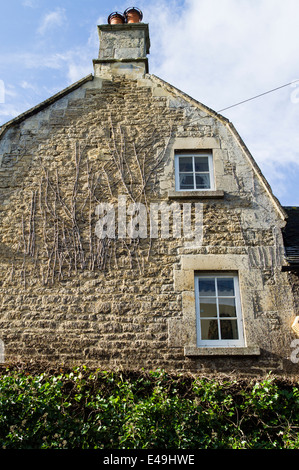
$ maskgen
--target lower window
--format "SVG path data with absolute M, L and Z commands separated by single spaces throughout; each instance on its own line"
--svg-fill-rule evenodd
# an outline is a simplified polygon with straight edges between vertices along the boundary
M 195 289 L 196 305 L 197 327 L 197 347 L 205 346 L 214 347 L 244 346 L 244 342 L 241 307 L 238 276 L 232 273 L 221 274 L 215 273 L 201 273 L 195 275 Z

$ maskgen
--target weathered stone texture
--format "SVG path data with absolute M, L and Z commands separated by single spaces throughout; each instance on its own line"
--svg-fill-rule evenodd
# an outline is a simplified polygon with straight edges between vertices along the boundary
M 281 272 L 283 246 L 280 230 L 284 223 L 278 209 L 246 155 L 226 125 L 213 114 L 151 76 L 136 80 L 118 76 L 104 81 L 97 77 L 41 111 L 8 129 L 0 141 L 0 222 L 1 226 L 0 245 L 1 272 L 0 289 L 0 335 L 4 342 L 7 361 L 47 361 L 62 364 L 85 363 L 99 367 L 150 368 L 157 367 L 180 370 L 262 372 L 269 370 L 284 372 L 295 369 L 289 358 L 293 336 L 290 326 L 295 313 L 288 274 Z M 215 157 L 215 173 L 217 188 L 224 191 L 224 197 L 216 200 L 202 200 L 204 208 L 203 245 L 191 249 L 183 238 L 100 241 L 95 235 L 96 216 L 95 209 L 99 202 L 117 203 L 119 195 L 126 195 L 128 204 L 134 199 L 147 204 L 163 200 L 169 203 L 168 194 L 174 187 L 173 149 L 184 145 L 191 148 L 213 148 Z M 194 319 L 189 319 L 187 295 L 193 288 L 182 285 L 197 267 L 188 269 L 183 265 L 182 256 L 190 254 L 195 261 L 203 256 L 243 256 L 248 260 L 244 265 L 244 287 L 247 297 L 246 332 L 249 343 L 261 347 L 261 355 L 256 357 L 186 357 L 183 348 L 192 345 Z M 181 280 L 175 281 L 175 271 L 181 274 Z

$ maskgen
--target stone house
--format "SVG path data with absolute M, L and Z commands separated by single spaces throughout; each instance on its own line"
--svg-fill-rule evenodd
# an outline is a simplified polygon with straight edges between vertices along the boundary
M 298 227 L 297 210 L 282 207 L 233 125 L 224 117 L 149 72 L 147 55 L 150 49 L 148 24 L 139 22 L 98 25 L 100 40 L 99 56 L 94 62 L 94 74 L 88 76 L 4 125 L 0 129 L 0 264 L 0 336 L 4 363 L 27 362 L 61 365 L 85 365 L 102 368 L 147 369 L 163 368 L 178 371 L 258 374 L 268 372 L 297 375 L 297 335 L 292 326 L 298 314 Z

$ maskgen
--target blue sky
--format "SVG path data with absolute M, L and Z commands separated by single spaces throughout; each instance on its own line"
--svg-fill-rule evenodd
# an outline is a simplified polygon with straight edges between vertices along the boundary
M 257 99 L 222 112 L 235 126 L 254 157 L 282 205 L 299 205 L 299 80 L 299 64 L 298 60 L 299 40 L 298 18 L 299 14 L 299 0 L 172 0 L 141 0 L 137 5 L 144 13 L 144 22 L 149 23 L 151 43 L 149 62 L 150 71 L 213 109 L 217 111 L 290 82 L 295 83 Z M 92 61 L 98 54 L 97 24 L 106 23 L 108 15 L 113 11 L 123 11 L 132 4 L 125 2 L 111 2 L 100 0 L 11 0 L 1 3 L 0 30 L 0 125 L 44 100 L 74 82 L 93 72 Z

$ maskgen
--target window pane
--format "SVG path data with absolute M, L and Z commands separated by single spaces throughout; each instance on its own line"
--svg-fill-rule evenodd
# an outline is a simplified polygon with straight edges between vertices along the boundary
M 192 157 L 180 157 L 179 160 L 179 171 L 182 172 L 193 172 L 193 168 Z
M 216 298 L 202 298 L 200 301 L 200 316 L 203 317 L 217 317 L 217 313 Z
M 222 317 L 232 317 L 236 318 L 236 314 L 235 299 L 233 298 L 219 298 L 219 316 Z
M 234 288 L 234 282 L 233 278 L 219 278 L 217 279 L 218 295 L 221 296 L 233 296 L 235 295 Z
M 193 175 L 187 174 L 180 174 L 180 178 L 179 176 L 180 182 L 180 189 L 194 189 L 194 184 Z
M 199 347 L 202 345 L 213 347 L 224 345 L 226 347 L 234 345 L 244 345 L 242 329 L 240 331 L 239 316 L 241 313 L 238 297 L 238 290 L 237 277 L 230 273 L 226 274 L 221 272 L 215 273 L 206 272 L 196 276 L 196 292 L 198 331 L 198 343 Z
M 195 157 L 195 171 L 198 172 L 209 172 L 209 164 L 208 157 Z
M 202 296 L 214 296 L 216 295 L 215 284 L 215 279 L 213 278 L 199 278 L 198 282 L 199 290 L 199 295 Z
M 219 338 L 218 328 L 218 324 L 217 320 L 201 320 L 201 339 L 204 340 L 218 340 Z
M 226 340 L 236 340 L 239 338 L 238 335 L 237 320 L 223 320 L 220 322 L 221 334 L 221 339 Z
M 196 189 L 209 189 L 210 187 L 210 178 L 209 174 L 196 174 Z

